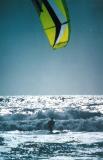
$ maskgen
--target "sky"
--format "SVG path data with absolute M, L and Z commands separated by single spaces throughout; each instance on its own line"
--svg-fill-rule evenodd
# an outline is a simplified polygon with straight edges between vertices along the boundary
M 13 95 L 99 95 L 103 94 L 103 0 L 67 0 L 67 4 L 69 9 L 71 25 L 71 36 L 69 44 L 65 48 L 59 49 L 54 51 L 50 46 L 46 37 L 42 29 L 38 16 L 35 11 L 33 6 L 31 0 L 0 0 L 0 96 Z

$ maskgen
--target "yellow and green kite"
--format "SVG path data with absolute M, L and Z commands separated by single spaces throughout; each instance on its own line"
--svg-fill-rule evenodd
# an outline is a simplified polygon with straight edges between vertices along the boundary
M 35 8 L 36 8 L 38 14 L 45 33 L 48 39 L 50 44 L 54 49 L 59 48 L 66 46 L 70 38 L 70 22 L 68 9 L 65 0 L 32 0 L 33 3 Z

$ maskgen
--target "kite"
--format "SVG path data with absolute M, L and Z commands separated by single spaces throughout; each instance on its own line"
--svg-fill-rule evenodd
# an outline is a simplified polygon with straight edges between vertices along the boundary
M 47 37 L 49 42 L 53 49 L 61 48 L 66 46 L 68 44 L 70 37 L 70 22 L 69 13 L 66 2 L 65 0 L 32 0 L 34 6 L 38 14 L 44 31 Z

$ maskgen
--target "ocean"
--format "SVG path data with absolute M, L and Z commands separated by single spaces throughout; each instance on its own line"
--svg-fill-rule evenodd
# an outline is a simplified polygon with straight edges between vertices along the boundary
M 0 96 L 0 160 L 102 160 L 103 158 L 103 96 L 68 96 L 62 95 L 64 96 L 4 96 L 6 97 Z M 55 121 L 54 132 L 53 134 L 50 134 L 48 130 L 48 122 L 51 117 L 53 117 Z

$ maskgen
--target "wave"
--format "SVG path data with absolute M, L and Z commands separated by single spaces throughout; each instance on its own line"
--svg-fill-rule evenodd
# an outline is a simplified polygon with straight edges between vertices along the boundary
M 66 109 L 63 111 L 61 111 L 61 112 L 54 109 L 47 109 L 46 111 L 44 110 L 39 110 L 35 112 L 33 110 L 32 114 L 26 113 L 24 114 L 20 113 L 1 115 L 0 118 L 0 131 L 5 131 L 18 130 L 23 131 L 40 130 L 44 130 L 48 129 L 48 125 L 47 124 L 50 118 L 50 117 L 54 117 L 55 122 L 55 126 L 54 129 L 58 130 L 62 130 L 81 131 L 103 131 L 103 117 L 102 113 L 98 112 L 82 111 L 83 110 L 71 109 Z M 28 110 L 29 112 L 29 109 Z
M 50 117 L 54 117 L 55 123 L 55 125 L 54 129 L 59 130 L 83 131 L 103 131 L 103 96 L 12 96 L 2 97 L 4 96 L 0 97 L 0 131 L 4 131 L 19 130 L 23 131 L 38 130 L 43 130 L 48 129 L 47 124 L 50 118 Z

